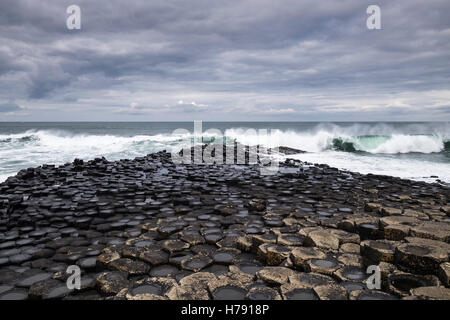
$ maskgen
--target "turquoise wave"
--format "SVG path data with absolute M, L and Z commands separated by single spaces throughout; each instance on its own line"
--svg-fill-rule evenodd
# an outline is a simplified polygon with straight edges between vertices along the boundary
M 433 135 L 406 135 L 399 138 L 387 135 L 365 135 L 363 136 L 359 136 L 347 138 L 338 137 L 333 139 L 331 144 L 328 149 L 339 151 L 357 153 L 371 153 L 380 149 L 389 144 L 389 147 L 384 148 L 384 150 L 391 150 L 394 152 L 385 152 L 388 153 L 398 153 L 394 151 L 396 147 L 400 150 L 406 146 L 409 146 L 411 150 L 410 153 L 450 153 L 450 140 Z M 432 150 L 435 145 L 441 144 L 440 150 Z M 379 154 L 384 152 L 375 152 Z M 398 139 L 395 142 L 394 139 Z

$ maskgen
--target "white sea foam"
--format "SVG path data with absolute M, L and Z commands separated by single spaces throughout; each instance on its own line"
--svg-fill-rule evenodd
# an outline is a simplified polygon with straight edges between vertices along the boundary
M 309 153 L 298 155 L 299 159 L 319 163 L 326 163 L 336 167 L 365 173 L 385 174 L 421 180 L 424 176 L 436 175 L 443 181 L 450 182 L 450 167 L 448 155 L 441 161 L 434 162 L 428 158 L 423 159 L 399 157 L 395 155 L 414 153 L 426 155 L 439 154 L 448 149 L 449 126 L 445 125 L 434 129 L 410 126 L 407 133 L 403 132 L 392 126 L 382 124 L 372 125 L 357 124 L 348 126 L 342 126 L 331 124 L 320 124 L 301 131 L 273 129 L 268 131 L 269 137 L 259 134 L 257 130 L 249 131 L 245 128 L 232 128 L 225 130 L 224 135 L 246 145 L 262 144 L 268 147 L 285 146 L 306 151 Z M 65 131 L 45 130 L 29 130 L 22 133 L 0 135 L 0 181 L 5 180 L 7 176 L 12 175 L 22 168 L 35 167 L 45 163 L 57 165 L 72 162 L 75 157 L 87 160 L 103 156 L 110 160 L 135 157 L 162 150 L 172 152 L 191 145 L 193 138 L 192 134 L 165 134 L 122 136 L 106 134 L 73 134 Z M 212 136 L 208 134 L 205 141 L 211 140 Z
M 393 135 L 386 141 L 382 143 L 373 149 L 361 149 L 365 151 L 372 153 L 397 154 L 398 153 L 409 153 L 413 152 L 420 153 L 435 153 L 440 152 L 444 150 L 444 138 L 436 136 L 400 135 Z
M 384 156 L 378 157 L 363 157 L 353 153 L 349 153 L 332 151 L 317 153 L 308 153 L 289 156 L 289 158 L 293 158 L 313 163 L 324 163 L 337 168 L 366 174 L 370 173 L 375 174 L 392 176 L 419 181 L 436 182 L 434 176 L 438 176 L 440 180 L 450 184 L 450 163 L 445 163 L 425 161 L 413 159 L 408 159 Z
M 377 154 L 386 154 L 409 153 L 413 152 L 422 153 L 427 153 L 440 152 L 444 150 L 444 143 L 448 138 L 436 135 L 414 135 L 396 134 L 388 136 L 380 135 L 362 135 L 354 136 L 348 135 L 346 131 L 338 132 L 320 130 L 313 132 L 299 132 L 274 130 L 270 133 L 276 138 L 269 140 L 263 140 L 260 135 L 250 133 L 244 129 L 231 129 L 226 131 L 226 136 L 237 139 L 240 143 L 253 145 L 258 144 L 263 144 L 269 147 L 275 147 L 274 140 L 277 144 L 310 152 L 318 152 L 333 149 L 335 138 L 345 142 L 352 143 L 356 150 Z

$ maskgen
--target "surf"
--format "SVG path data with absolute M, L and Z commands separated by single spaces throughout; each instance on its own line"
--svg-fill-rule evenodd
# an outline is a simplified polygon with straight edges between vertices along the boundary
M 392 136 L 360 136 L 348 138 L 343 138 L 339 137 L 333 138 L 331 147 L 329 148 L 337 151 L 352 152 L 364 152 L 376 154 L 394 154 L 417 153 L 438 153 L 450 150 L 450 141 L 438 136 L 428 135 L 394 135 Z
M 71 131 L 70 126 L 59 129 L 36 129 L 31 127 L 20 132 L 9 133 L 5 130 L 0 133 L 0 180 L 4 180 L 6 176 L 14 174 L 21 169 L 47 164 L 60 165 L 72 161 L 76 158 L 88 160 L 98 157 L 104 157 L 111 161 L 141 156 L 160 151 L 176 152 L 195 143 L 213 143 L 222 138 L 243 145 L 261 145 L 268 148 L 283 146 L 308 152 L 299 156 L 300 160 L 326 164 L 363 173 L 376 173 L 410 177 L 415 179 L 414 172 L 421 171 L 427 174 L 442 177 L 449 176 L 446 180 L 450 181 L 450 127 L 447 123 L 419 123 L 397 124 L 375 123 L 288 123 L 247 123 L 218 123 L 217 127 L 221 134 L 208 133 L 198 137 L 190 133 L 176 134 L 171 130 L 180 124 L 164 125 L 164 131 L 157 128 L 148 131 L 141 123 L 141 129 L 136 129 L 130 124 L 126 124 L 127 130 L 109 125 L 94 124 L 86 130 Z M 258 135 L 258 128 L 267 129 L 269 135 Z M 214 127 L 215 123 L 209 123 L 208 127 Z M 183 124 L 187 129 L 190 124 Z M 249 130 L 253 124 L 255 129 Z

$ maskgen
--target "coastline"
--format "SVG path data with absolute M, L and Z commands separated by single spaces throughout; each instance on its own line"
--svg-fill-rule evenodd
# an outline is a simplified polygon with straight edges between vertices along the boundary
M 361 174 L 289 159 L 280 164 L 279 172 L 273 176 L 260 176 L 258 165 L 173 165 L 169 153 L 159 152 L 131 160 L 109 161 L 99 158 L 88 162 L 78 161 L 58 167 L 46 165 L 21 171 L 0 185 L 0 299 L 180 299 L 265 298 L 274 300 L 299 298 L 320 299 L 450 299 L 449 279 L 450 227 L 450 189 L 446 186 L 385 176 Z M 66 267 L 77 264 L 82 270 L 82 289 L 70 292 L 65 283 L 68 277 Z M 372 264 L 381 267 L 382 290 L 368 290 L 364 282 L 368 275 L 365 270 Z

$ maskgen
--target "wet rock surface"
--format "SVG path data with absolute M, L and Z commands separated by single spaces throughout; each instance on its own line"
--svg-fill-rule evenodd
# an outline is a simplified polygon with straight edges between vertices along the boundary
M 251 300 L 306 299 L 449 299 L 449 285 L 450 223 L 448 218 L 450 193 L 448 186 L 409 181 L 385 176 L 363 175 L 292 160 L 281 163 L 275 175 L 260 175 L 260 165 L 174 165 L 168 152 L 160 152 L 131 160 L 111 162 L 101 158 L 86 162 L 78 160 L 58 167 L 49 165 L 23 170 L 0 185 L 0 300 L 39 299 L 247 299 Z M 368 265 L 380 265 L 382 280 L 381 290 L 367 290 Z M 66 282 L 70 275 L 65 272 L 71 264 L 81 268 L 81 289 L 68 290 Z

